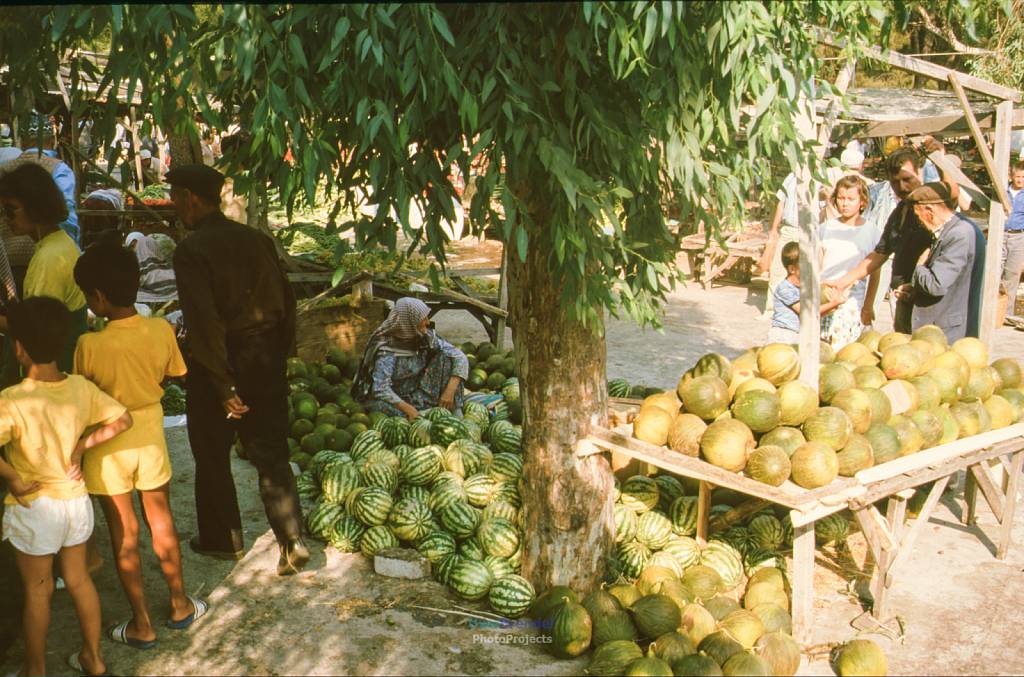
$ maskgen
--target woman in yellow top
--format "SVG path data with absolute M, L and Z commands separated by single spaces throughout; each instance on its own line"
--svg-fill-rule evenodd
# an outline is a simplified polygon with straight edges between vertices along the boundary
M 36 249 L 28 265 L 23 288 L 23 298 L 46 296 L 60 300 L 72 314 L 72 328 L 71 335 L 58 361 L 58 368 L 66 373 L 72 370 L 74 350 L 79 336 L 87 330 L 87 307 L 84 295 L 75 282 L 73 273 L 80 251 L 72 239 L 58 225 L 67 218 L 67 208 L 62 195 L 51 175 L 37 164 L 25 164 L 0 176 L 0 208 L 16 235 L 28 235 L 36 244 Z M 6 316 L 0 316 L 0 332 L 7 332 Z

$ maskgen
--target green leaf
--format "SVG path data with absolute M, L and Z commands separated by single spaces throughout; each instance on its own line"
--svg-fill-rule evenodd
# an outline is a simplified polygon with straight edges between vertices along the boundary
M 334 30 L 330 46 L 329 52 L 334 53 L 340 48 L 343 40 L 349 31 L 351 24 L 350 20 L 346 17 L 341 17 L 335 24 Z
M 442 37 L 450 46 L 455 47 L 455 40 L 450 30 L 446 19 L 439 9 L 435 7 L 432 12 L 432 22 L 435 28 Z
M 298 35 L 292 33 L 288 35 L 288 46 L 293 62 L 303 70 L 308 70 L 308 64 Z
M 528 243 L 528 233 L 524 227 L 521 226 L 516 229 L 516 242 L 517 250 L 520 262 L 525 263 L 526 259 Z

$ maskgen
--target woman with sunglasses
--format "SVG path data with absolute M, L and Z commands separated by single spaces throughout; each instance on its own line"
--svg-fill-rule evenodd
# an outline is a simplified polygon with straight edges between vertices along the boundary
M 87 307 L 84 295 L 74 281 L 73 270 L 80 253 L 76 243 L 59 226 L 68 216 L 67 206 L 61 193 L 49 172 L 37 164 L 26 163 L 0 175 L 0 212 L 15 235 L 27 235 L 35 242 L 35 251 L 29 262 L 23 285 L 23 298 L 46 296 L 58 299 L 71 311 L 73 319 L 72 331 L 57 366 L 64 372 L 72 372 L 74 350 L 79 336 L 87 329 Z M 7 317 L 0 314 L 0 331 L 7 333 Z

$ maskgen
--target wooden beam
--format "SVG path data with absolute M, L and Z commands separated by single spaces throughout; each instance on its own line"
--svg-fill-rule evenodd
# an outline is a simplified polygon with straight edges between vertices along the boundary
M 1006 179 L 1002 178 L 993 159 L 991 152 L 974 115 L 962 85 L 957 75 L 951 72 L 948 76 L 949 82 L 959 100 L 972 135 L 980 153 L 984 165 L 993 183 L 993 188 L 997 197 L 1008 214 L 1013 210 L 1006 189 Z M 999 115 L 997 111 L 997 128 L 999 125 Z M 1009 110 L 1012 112 L 1012 102 Z M 1007 125 L 1007 135 L 1010 129 Z
M 957 166 L 943 153 L 939 151 L 934 151 L 928 156 L 944 175 L 954 180 L 959 184 L 961 188 L 966 190 L 971 197 L 974 203 L 983 208 L 989 206 L 992 202 L 988 196 Z
M 501 273 L 501 268 L 468 268 L 462 269 L 450 268 L 446 271 L 449 277 L 478 277 L 500 275 Z
M 963 114 L 951 114 L 871 122 L 864 122 L 863 136 L 872 137 L 930 135 L 939 137 L 967 135 L 971 132 Z M 1011 121 L 1011 127 L 1015 129 L 1024 128 L 1024 109 L 1015 109 Z M 992 129 L 996 122 L 994 114 L 987 114 L 977 120 L 978 126 L 984 130 Z M 857 124 L 861 121 L 852 120 L 843 122 L 847 124 Z
M 1011 131 L 1009 122 L 1012 116 L 1013 104 L 1007 101 L 999 104 L 996 110 L 995 151 L 992 180 L 1001 204 L 991 204 L 986 242 L 984 276 L 979 334 L 979 338 L 991 348 L 998 321 L 998 291 L 1001 283 L 1003 246 L 1004 240 L 1004 226 L 1012 210 L 1007 193 L 1007 186 L 1009 174 Z M 1014 314 L 1011 308 L 1009 314 Z
M 508 299 L 508 267 L 507 254 L 508 248 L 503 245 L 499 274 L 498 289 L 498 305 L 501 310 L 507 313 L 509 300 Z M 504 349 L 505 336 L 507 323 L 505 317 L 498 317 L 495 327 L 495 337 L 494 341 L 495 345 L 499 351 Z
M 915 540 L 928 522 L 930 517 L 951 477 L 947 476 L 933 485 L 925 502 L 920 511 L 916 520 L 903 536 L 899 543 L 898 551 L 890 566 L 890 571 L 896 570 L 902 562 L 909 558 L 912 551 Z
M 975 479 L 978 486 L 989 505 L 994 515 L 999 522 L 1003 522 L 1003 498 L 1002 493 L 997 487 L 989 471 L 987 463 L 978 463 L 970 467 L 970 471 Z
M 1001 560 L 1005 558 L 1012 540 L 1012 530 L 1018 499 L 1018 487 L 1024 459 L 1024 452 L 1014 455 L 1010 470 L 1005 493 L 1005 501 L 996 558 Z
M 1002 86 L 980 78 L 960 73 L 951 69 L 914 57 L 904 55 L 892 50 L 884 50 L 875 46 L 858 45 L 857 50 L 861 56 L 878 60 L 902 70 L 947 83 L 950 72 L 955 74 L 967 89 L 999 99 L 1017 102 L 1022 100 L 1021 92 L 1014 89 Z M 832 32 L 821 28 L 813 27 L 818 42 L 840 50 L 846 47 L 847 41 L 837 39 Z
M 794 639 L 802 644 L 809 640 L 813 626 L 815 531 L 813 522 L 808 524 L 794 527 L 792 594 L 792 615 Z

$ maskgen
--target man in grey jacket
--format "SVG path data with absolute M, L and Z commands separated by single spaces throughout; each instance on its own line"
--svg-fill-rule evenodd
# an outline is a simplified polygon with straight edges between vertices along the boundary
M 968 308 L 970 304 L 971 276 L 976 254 L 976 239 L 973 225 L 955 212 L 959 188 L 954 184 L 932 182 L 915 189 L 907 198 L 919 222 L 932 236 L 931 246 L 921 254 L 913 273 L 911 282 L 896 289 L 897 297 L 913 301 L 912 330 L 930 324 L 939 326 L 951 342 L 968 335 Z

